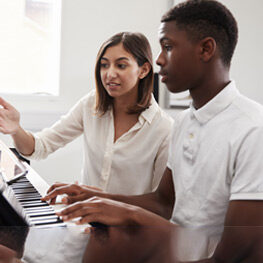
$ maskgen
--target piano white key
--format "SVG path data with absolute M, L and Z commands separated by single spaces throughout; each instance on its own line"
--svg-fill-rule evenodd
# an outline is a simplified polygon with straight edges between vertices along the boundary
M 47 207 L 43 207 L 41 208 L 37 207 L 25 208 L 24 210 L 26 213 L 29 212 L 27 213 L 31 212 L 35 212 L 40 211 L 38 212 L 45 211 L 53 211 L 55 210 L 51 207 L 45 206 Z
M 51 216 L 46 216 L 32 217 L 34 218 L 30 217 L 30 221 L 34 224 L 36 222 L 41 222 L 39 221 L 46 222 L 53 222 L 55 219 L 56 221 L 60 220 L 58 216 L 54 215 L 49 215 Z
M 24 195 L 25 196 L 29 196 L 27 197 L 34 196 L 39 198 L 39 199 L 43 197 L 38 193 L 23 193 L 25 194 L 19 193 L 21 194 L 15 194 L 17 195 L 13 194 L 18 198 L 19 198 Z
M 25 206 L 27 206 L 33 204 L 42 204 L 44 203 L 40 200 L 36 200 L 32 201 L 24 201 L 19 203 L 24 207 Z
M 66 227 L 67 225 L 66 223 L 62 222 L 57 222 L 59 223 L 44 224 L 40 224 L 34 225 L 35 228 L 40 229 L 46 228 L 61 227 Z

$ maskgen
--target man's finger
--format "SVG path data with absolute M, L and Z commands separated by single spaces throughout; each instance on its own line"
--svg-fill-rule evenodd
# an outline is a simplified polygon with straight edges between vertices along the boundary
M 78 190 L 71 185 L 66 185 L 64 186 L 63 186 L 56 188 L 49 193 L 44 197 L 41 199 L 44 201 L 46 201 L 56 197 L 59 195 L 66 194 L 68 195 L 77 194 L 79 193 L 79 190 Z
M 41 199 L 42 201 L 46 201 L 51 200 L 57 197 L 58 195 L 63 194 L 66 192 L 62 189 L 56 188 L 58 189 L 55 189 L 48 194 L 42 198 Z
M 80 193 L 82 194 L 69 196 L 63 198 L 65 202 L 65 204 L 71 204 L 75 203 L 79 201 L 82 201 L 87 199 L 86 195 L 84 193 Z
M 60 216 L 66 216 L 74 212 L 74 211 L 82 209 L 82 204 L 78 203 L 75 204 L 71 205 L 69 205 L 69 206 L 65 208 L 61 211 L 57 213 Z
M 52 198 L 51 197 L 50 203 L 51 205 L 55 205 L 56 203 L 56 197 Z
M 93 211 L 97 209 L 96 208 L 97 204 L 93 205 L 95 204 L 88 202 L 77 202 L 76 204 L 70 205 L 58 213 L 59 216 L 69 216 L 71 219 L 71 216 L 70 215 L 78 217 L 79 216 L 83 216 L 91 212 L 95 212 Z M 77 212 L 78 214 L 74 213 Z
M 68 184 L 64 183 L 61 183 L 57 182 L 59 183 L 54 183 L 47 191 L 47 193 L 49 193 L 53 191 L 54 189 L 62 186 L 66 186 Z
M 88 207 L 81 209 L 76 209 L 75 211 L 71 211 L 73 212 L 66 214 L 68 215 L 63 215 L 62 218 L 63 221 L 71 220 L 76 218 L 88 216 L 91 212 L 92 214 L 92 209 Z

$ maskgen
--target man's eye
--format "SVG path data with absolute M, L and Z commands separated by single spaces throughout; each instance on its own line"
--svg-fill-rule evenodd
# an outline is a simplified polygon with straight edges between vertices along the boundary
M 167 51 L 171 51 L 172 47 L 173 46 L 165 45 L 164 44 L 164 49 Z

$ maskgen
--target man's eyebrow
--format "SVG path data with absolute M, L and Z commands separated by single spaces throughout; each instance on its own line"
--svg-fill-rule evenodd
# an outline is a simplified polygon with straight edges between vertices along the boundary
M 169 41 L 170 39 L 166 37 L 162 37 L 160 40 L 160 43 L 163 43 L 165 41 Z

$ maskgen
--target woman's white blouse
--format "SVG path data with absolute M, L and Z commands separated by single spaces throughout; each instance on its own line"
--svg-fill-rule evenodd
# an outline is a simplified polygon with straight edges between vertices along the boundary
M 133 127 L 114 142 L 114 119 L 112 110 L 108 110 L 103 116 L 99 116 L 94 113 L 95 97 L 94 89 L 79 101 L 71 110 L 51 127 L 44 130 L 33 135 L 35 139 L 35 152 L 28 158 L 35 159 L 42 159 L 82 134 L 84 138 L 84 155 L 82 175 L 82 183 L 98 187 L 110 193 L 125 194 L 140 194 L 150 192 L 158 186 L 166 165 L 168 156 L 168 147 L 173 120 L 160 108 L 152 96 L 151 106 L 140 114 L 138 121 Z

